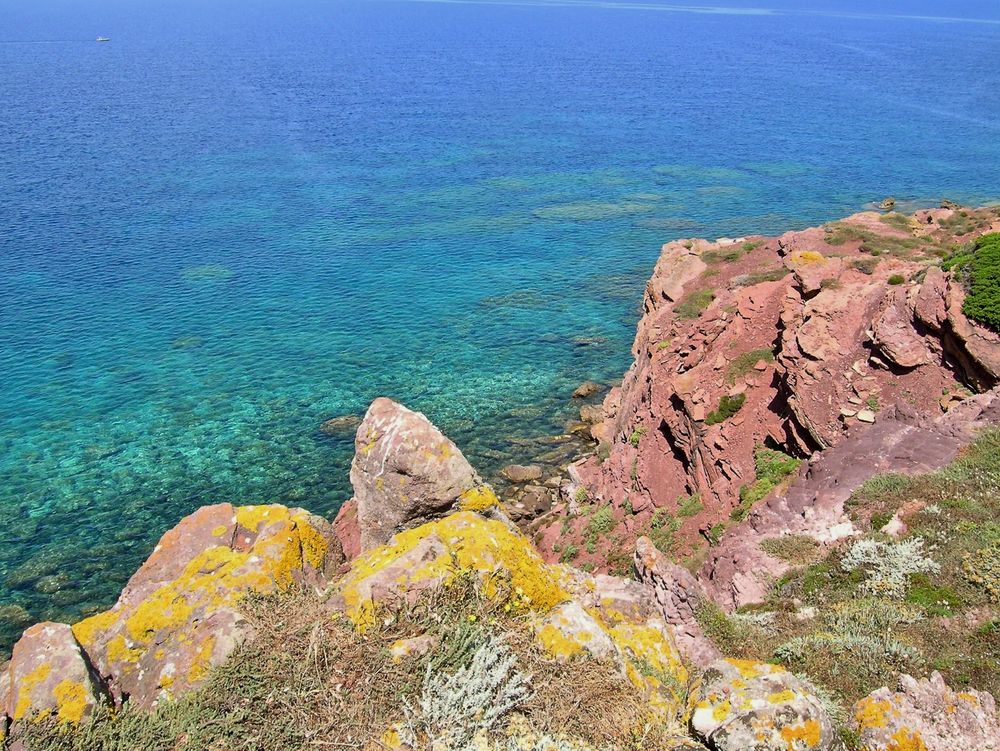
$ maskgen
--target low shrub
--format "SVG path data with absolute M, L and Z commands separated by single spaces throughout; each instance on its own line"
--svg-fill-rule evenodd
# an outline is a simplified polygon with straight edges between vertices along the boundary
M 711 426 L 722 422 L 736 414 L 741 409 L 744 404 L 746 399 L 746 395 L 741 393 L 734 396 L 724 395 L 721 398 L 717 409 L 708 414 L 705 420 L 705 425 Z
M 844 571 L 867 570 L 868 576 L 861 588 L 865 593 L 893 598 L 901 598 L 905 596 L 912 574 L 936 572 L 940 569 L 940 565 L 923 554 L 924 539 L 918 537 L 900 542 L 883 542 L 872 539 L 865 539 L 855 542 L 841 560 L 841 566 Z
M 686 320 L 692 320 L 698 318 L 703 311 L 715 300 L 715 293 L 709 289 L 703 289 L 691 292 L 681 299 L 674 308 L 674 314 L 679 318 Z
M 740 355 L 733 360 L 729 365 L 726 375 L 726 382 L 731 385 L 751 372 L 756 364 L 760 361 L 771 363 L 775 362 L 775 355 L 771 349 L 756 349 Z
M 761 544 L 761 548 L 770 555 L 795 565 L 801 565 L 813 562 L 821 555 L 821 550 L 818 542 L 812 537 L 805 535 L 785 535 L 780 537 L 764 539 Z

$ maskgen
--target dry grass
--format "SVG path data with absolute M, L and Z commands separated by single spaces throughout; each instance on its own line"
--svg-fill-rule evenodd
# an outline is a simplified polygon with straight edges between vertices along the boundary
M 373 627 L 360 635 L 347 620 L 336 615 L 325 596 L 306 590 L 244 600 L 241 607 L 256 633 L 221 666 L 211 671 L 207 684 L 175 702 L 166 702 L 153 712 L 102 710 L 76 732 L 68 732 L 47 721 L 16 729 L 13 737 L 22 739 L 34 751 L 288 751 L 314 749 L 379 749 L 386 730 L 404 718 L 404 698 L 416 705 L 426 670 L 451 672 L 465 662 L 490 631 L 504 633 L 505 644 L 518 656 L 518 669 L 532 675 L 532 696 L 517 712 L 537 732 L 571 735 L 597 747 L 656 750 L 677 736 L 678 728 L 646 724 L 649 706 L 615 666 L 581 658 L 563 664 L 547 656 L 536 643 L 524 617 L 505 607 L 509 594 L 502 579 L 490 582 L 500 593 L 487 599 L 478 580 L 462 576 L 455 585 L 430 591 L 415 604 L 383 608 Z M 395 641 L 425 634 L 438 638 L 438 647 L 427 654 L 393 661 L 390 650 Z

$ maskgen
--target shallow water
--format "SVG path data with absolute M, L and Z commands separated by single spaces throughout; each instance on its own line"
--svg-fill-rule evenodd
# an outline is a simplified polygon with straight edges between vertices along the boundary
M 935 3 L 826 3 L 805 14 L 793 4 L 731 3 L 739 12 L 661 12 L 645 3 L 476 4 L 419 2 L 92 3 L 92 7 L 44 0 L 5 10 L 0 40 L 0 333 L 0 651 L 28 619 L 68 619 L 109 603 L 161 533 L 192 509 L 209 502 L 281 502 L 332 515 L 347 496 L 351 440 L 320 434 L 323 419 L 361 411 L 381 393 L 424 411 L 486 472 L 522 455 L 518 437 L 558 432 L 573 413 L 567 396 L 582 379 L 616 379 L 627 366 L 643 285 L 663 242 L 673 237 L 777 232 L 836 217 L 890 194 L 917 204 L 996 199 L 1000 154 L 1000 28 L 994 3 L 958 3 L 946 13 L 981 20 L 955 23 L 897 16 L 941 15 Z

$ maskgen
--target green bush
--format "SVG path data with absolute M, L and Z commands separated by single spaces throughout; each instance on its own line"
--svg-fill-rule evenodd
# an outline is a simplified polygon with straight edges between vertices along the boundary
M 1000 233 L 993 233 L 979 238 L 976 242 L 974 252 L 968 266 L 968 293 L 963 306 L 963 312 L 971 319 L 995 331 L 1000 331 Z
M 713 291 L 709 289 L 703 289 L 691 292 L 679 301 L 674 310 L 675 315 L 679 318 L 687 320 L 695 319 L 715 300 L 715 295 Z
M 900 285 L 905 283 L 906 279 L 902 275 L 896 274 L 892 274 L 888 279 L 888 284 L 893 285 Z
M 705 424 L 710 426 L 720 423 L 736 414 L 742 407 L 746 399 L 746 395 L 741 393 L 733 396 L 724 395 L 720 400 L 718 408 L 709 414 L 705 420 Z
M 736 380 L 745 376 L 753 369 L 757 362 L 762 360 L 769 363 L 773 363 L 775 359 L 774 352 L 770 349 L 757 349 L 745 353 L 735 358 L 730 364 L 728 368 L 726 377 L 727 383 L 733 384 Z
M 698 494 L 694 494 L 689 496 L 683 497 L 678 500 L 678 507 L 677 516 L 683 518 L 691 517 L 695 516 L 703 510 L 703 505 Z

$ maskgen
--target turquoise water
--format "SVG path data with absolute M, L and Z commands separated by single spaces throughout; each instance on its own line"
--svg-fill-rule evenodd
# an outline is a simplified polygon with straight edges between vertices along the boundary
M 79 3 L 7 1 L 0 24 L 0 387 L 0 651 L 29 619 L 69 619 L 110 602 L 162 532 L 200 504 L 281 502 L 332 515 L 349 493 L 350 437 L 326 437 L 317 427 L 331 416 L 361 412 L 372 398 L 385 393 L 427 413 L 487 472 L 524 454 L 519 438 L 560 431 L 573 412 L 567 396 L 582 379 L 615 379 L 626 368 L 643 286 L 663 241 L 679 236 L 777 232 L 833 218 L 890 194 L 919 206 L 940 199 L 986 202 L 1000 195 L 1000 13 L 993 2 L 950 4 L 946 15 L 975 20 L 941 22 L 939 3 L 826 3 L 804 13 L 792 3 L 700 13 L 638 3 L 534 2 L 503 4 L 399 2 Z

